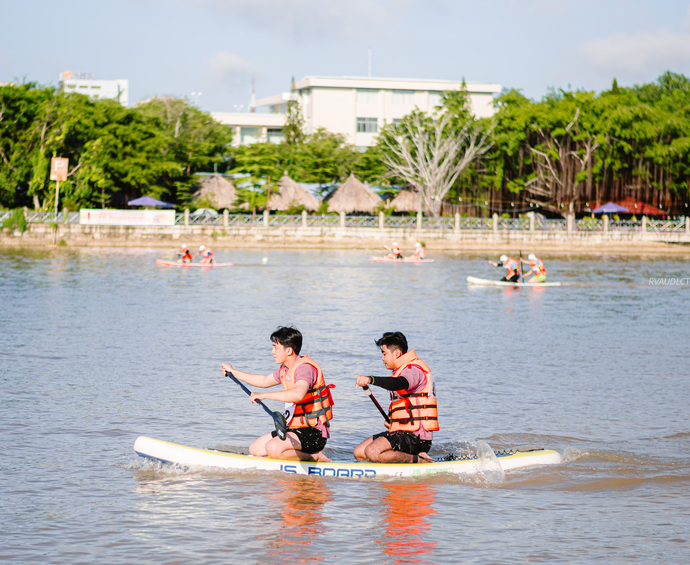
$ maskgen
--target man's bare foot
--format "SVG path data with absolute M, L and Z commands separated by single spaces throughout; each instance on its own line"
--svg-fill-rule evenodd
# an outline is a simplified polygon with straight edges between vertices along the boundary
M 427 454 L 424 452 L 420 452 L 418 455 L 418 462 L 421 463 L 433 463 L 433 459 Z
M 318 462 L 332 462 L 332 460 L 327 457 L 323 452 L 319 452 L 315 454 L 313 454 L 313 456 L 315 461 Z

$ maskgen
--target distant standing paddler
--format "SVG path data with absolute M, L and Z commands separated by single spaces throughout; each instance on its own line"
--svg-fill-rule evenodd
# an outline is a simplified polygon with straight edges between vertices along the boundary
M 496 267 L 502 267 L 507 269 L 507 275 L 500 280 L 503 282 L 520 282 L 520 278 L 522 274 L 521 268 L 518 262 L 514 259 L 504 254 L 500 257 L 499 262 L 494 262 L 488 259 L 488 263 Z
M 524 275 L 525 278 L 531 274 L 535 275 L 527 282 L 531 284 L 538 283 L 544 283 L 546 280 L 546 276 L 547 272 L 542 261 L 533 254 L 528 254 L 528 261 L 525 261 L 521 256 L 520 261 L 522 263 L 530 263 L 530 270 L 526 273 Z

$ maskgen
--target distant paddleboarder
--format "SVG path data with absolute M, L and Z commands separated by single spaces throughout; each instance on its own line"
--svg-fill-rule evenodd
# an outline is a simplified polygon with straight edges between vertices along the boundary
M 527 262 L 520 256 L 520 263 L 529 263 L 531 269 L 523 275 L 526 279 L 529 275 L 533 274 L 534 276 L 526 282 L 531 284 L 538 283 L 542 283 L 546 282 L 546 275 L 547 273 L 543 261 L 537 258 L 535 254 L 529 254 Z
M 504 254 L 499 258 L 499 262 L 494 262 L 488 259 L 488 263 L 496 267 L 502 267 L 508 270 L 506 276 L 499 280 L 503 282 L 520 282 L 522 271 L 518 262 L 514 259 Z

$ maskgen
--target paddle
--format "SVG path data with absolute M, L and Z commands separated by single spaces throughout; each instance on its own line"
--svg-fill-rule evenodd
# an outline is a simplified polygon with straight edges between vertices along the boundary
M 386 421 L 386 422 L 390 424 L 390 419 L 385 411 L 376 399 L 371 391 L 368 386 L 364 385 L 362 388 L 368 395 Z
M 287 423 L 284 415 L 277 411 L 271 411 L 262 401 L 257 399 L 255 402 L 258 404 L 273 418 L 278 436 L 282 440 L 286 439 L 287 427 Z M 247 395 L 251 396 L 251 391 L 238 379 L 229 371 L 226 370 L 224 375 L 229 377 L 238 384 Z
M 523 270 L 522 263 L 523 265 L 522 258 L 522 254 L 520 249 L 519 254 L 519 260 L 520 278 L 521 282 L 525 283 L 524 282 Z

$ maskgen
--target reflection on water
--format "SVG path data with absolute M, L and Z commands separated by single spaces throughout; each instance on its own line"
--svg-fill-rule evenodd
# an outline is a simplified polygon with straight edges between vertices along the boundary
M 275 525 L 277 535 L 267 545 L 266 563 L 286 563 L 323 562 L 328 558 L 328 554 L 317 548 L 309 547 L 313 545 L 320 547 L 318 536 L 328 527 L 329 516 L 324 512 L 324 506 L 333 499 L 333 493 L 327 484 L 318 478 L 299 476 L 277 476 L 271 487 L 270 497 L 277 501 L 280 507 L 280 518 Z
M 428 517 L 438 513 L 434 507 L 436 494 L 434 485 L 417 482 L 391 482 L 381 484 L 385 494 L 381 498 L 384 509 L 383 525 L 384 535 L 376 541 L 383 546 L 385 553 L 393 558 L 395 563 L 430 563 L 430 555 L 438 543 L 427 539 L 427 534 L 431 528 Z

